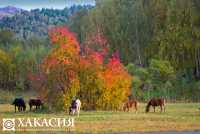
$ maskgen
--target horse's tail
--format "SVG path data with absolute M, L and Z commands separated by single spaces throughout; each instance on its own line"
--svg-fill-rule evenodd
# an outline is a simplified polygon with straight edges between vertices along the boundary
M 151 101 L 149 101 L 146 107 L 146 113 L 149 112 L 150 106 L 151 105 L 150 102 Z
M 135 106 L 136 112 L 138 109 L 139 103 L 136 99 L 135 101 Z

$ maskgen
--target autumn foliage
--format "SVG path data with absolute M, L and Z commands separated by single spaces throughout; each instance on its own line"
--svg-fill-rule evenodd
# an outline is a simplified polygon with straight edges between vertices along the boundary
M 80 49 L 80 46 L 75 37 L 67 28 L 63 27 L 57 27 L 50 30 L 49 35 L 51 42 L 54 46 L 50 53 L 43 61 L 41 74 L 43 75 L 43 79 L 40 85 L 39 91 L 41 96 L 44 98 L 51 108 L 62 109 L 67 109 L 69 105 L 72 98 L 77 96 L 81 100 L 84 109 L 118 109 L 121 104 L 125 101 L 130 93 L 131 78 L 118 58 L 117 53 L 110 56 L 108 54 L 109 48 L 106 39 L 104 39 L 100 32 L 92 35 L 87 39 L 84 45 L 84 48 Z

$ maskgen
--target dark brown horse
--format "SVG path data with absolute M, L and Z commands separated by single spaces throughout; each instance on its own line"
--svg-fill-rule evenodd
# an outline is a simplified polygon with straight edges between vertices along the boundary
M 160 106 L 161 112 L 163 112 L 163 108 L 165 113 L 165 99 L 161 98 L 152 98 L 148 103 L 146 107 L 146 112 L 149 112 L 150 111 L 150 107 L 151 105 L 154 109 L 154 113 L 155 111 L 155 107 Z
M 29 102 L 30 112 L 33 106 L 35 106 L 37 111 L 39 109 L 42 108 L 43 104 L 41 100 L 39 99 L 30 99 Z
M 127 111 L 128 112 L 130 108 L 134 107 L 136 113 L 137 113 L 138 107 L 139 104 L 137 100 L 132 99 L 132 100 L 127 101 L 123 106 L 123 111 L 126 112 Z

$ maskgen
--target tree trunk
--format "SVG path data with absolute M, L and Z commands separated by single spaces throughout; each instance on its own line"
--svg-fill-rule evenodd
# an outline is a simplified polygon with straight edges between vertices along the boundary
M 195 69 L 195 73 L 194 73 L 196 80 L 200 80 L 200 51 L 198 48 L 196 51 L 196 56 L 195 63 L 196 61 L 195 65 L 196 63 Z

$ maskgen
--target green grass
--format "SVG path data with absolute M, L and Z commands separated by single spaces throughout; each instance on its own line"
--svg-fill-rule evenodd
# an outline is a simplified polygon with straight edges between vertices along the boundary
M 83 112 L 82 110 L 80 117 L 75 117 L 75 130 L 73 133 L 93 134 L 100 133 L 110 134 L 116 132 L 136 132 L 159 131 L 189 131 L 200 130 L 200 112 L 199 110 L 200 104 L 194 103 L 183 104 L 182 102 L 177 104 L 167 104 L 165 113 L 160 113 L 160 109 L 158 107 L 156 113 L 152 112 L 148 114 L 144 112 L 145 107 L 143 103 L 140 105 L 138 114 L 135 114 L 134 110 L 129 112 L 111 111 L 97 111 Z M 0 104 L 0 119 L 4 118 L 23 117 L 39 117 L 43 118 L 48 117 L 46 118 L 55 117 L 65 117 L 65 118 L 69 117 L 67 113 L 63 112 L 55 113 L 36 113 L 32 112 L 18 113 L 14 113 L 14 109 L 11 105 L 5 104 Z M 63 133 L 61 132 L 52 132 L 50 133 Z M 26 131 L 19 133 L 27 133 Z M 42 134 L 47 132 L 39 132 Z M 37 132 L 32 132 L 35 133 Z

